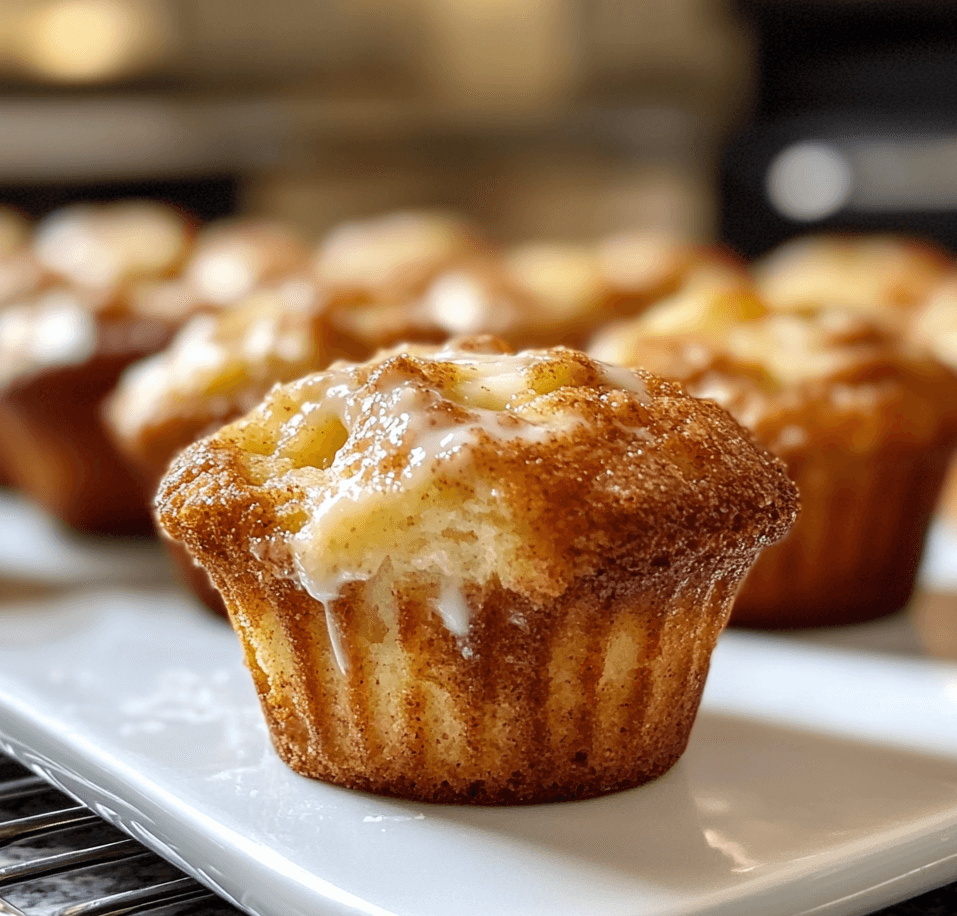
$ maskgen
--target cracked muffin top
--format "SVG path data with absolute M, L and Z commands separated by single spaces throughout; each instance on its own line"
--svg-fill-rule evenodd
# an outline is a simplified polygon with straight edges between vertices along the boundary
M 907 309 L 921 302 L 954 266 L 951 258 L 941 249 L 929 243 L 903 237 L 876 235 L 821 235 L 805 236 L 783 244 L 753 265 L 753 273 L 762 296 L 771 308 L 785 310 L 824 306 L 856 309 L 895 320 L 900 309 Z
M 456 583 L 499 584 L 541 604 L 564 592 L 578 577 L 601 574 L 605 565 L 649 575 L 722 554 L 730 564 L 749 565 L 755 550 L 782 537 L 796 514 L 796 492 L 781 463 L 759 447 L 724 411 L 647 372 L 613 367 L 566 348 L 509 354 L 493 341 L 472 341 L 414 353 L 393 353 L 363 364 L 341 364 L 273 389 L 256 410 L 180 453 L 161 484 L 157 500 L 158 519 L 172 537 L 208 557 L 213 544 L 218 563 L 268 563 L 272 574 L 293 579 L 316 599 L 327 603 L 350 581 L 369 578 L 387 562 L 396 574 L 425 572 Z
M 810 447 L 862 454 L 876 447 L 922 447 L 957 436 L 957 375 L 921 348 L 904 341 L 883 322 L 875 321 L 853 310 L 826 308 L 768 315 L 728 326 L 719 337 L 687 334 L 653 336 L 622 335 L 617 343 L 609 337 L 590 349 L 591 354 L 628 365 L 639 365 L 680 381 L 695 396 L 716 400 L 774 452 L 784 458 Z

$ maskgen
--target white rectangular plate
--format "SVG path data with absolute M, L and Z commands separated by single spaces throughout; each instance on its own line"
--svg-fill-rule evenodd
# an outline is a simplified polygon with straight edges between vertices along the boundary
M 300 778 L 281 764 L 272 749 L 235 640 L 228 627 L 175 593 L 115 589 L 82 593 L 0 609 L 0 747 L 248 912 L 265 916 L 386 916 L 662 916 L 674 914 L 859 914 L 957 878 L 957 666 L 839 651 L 774 638 L 731 633 L 722 637 L 689 749 L 674 771 L 649 786 L 592 801 L 508 809 L 436 807 L 379 798 Z

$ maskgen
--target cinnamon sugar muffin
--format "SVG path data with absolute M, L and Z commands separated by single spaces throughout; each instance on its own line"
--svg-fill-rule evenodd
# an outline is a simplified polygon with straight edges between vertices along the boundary
M 126 365 L 166 345 L 179 319 L 139 312 L 131 303 L 131 287 L 151 277 L 166 277 L 181 266 L 193 235 L 189 222 L 175 210 L 153 202 L 129 201 L 102 205 L 79 205 L 58 210 L 40 222 L 29 239 L 27 259 L 37 265 L 39 280 L 30 283 L 0 311 L 0 457 L 13 484 L 69 525 L 83 530 L 116 533 L 151 531 L 150 509 L 100 425 L 99 406 Z
M 104 405 L 105 426 L 117 448 L 140 481 L 149 504 L 172 458 L 184 447 L 255 407 L 275 383 L 292 380 L 328 364 L 325 310 L 327 303 L 314 279 L 292 278 L 259 289 L 233 308 L 197 315 L 184 325 L 167 348 L 126 368 Z M 177 545 L 172 545 L 173 555 L 188 585 L 206 606 L 219 613 L 225 613 L 221 598 L 204 571 Z
M 364 302 L 383 300 L 403 300 L 421 291 L 436 275 L 461 261 L 483 253 L 487 247 L 480 242 L 477 231 L 464 220 L 440 211 L 413 211 L 395 212 L 373 218 L 343 223 L 327 235 L 316 248 L 313 260 L 314 268 L 319 281 L 340 300 Z
M 931 243 L 903 237 L 876 235 L 822 235 L 802 237 L 783 244 L 752 266 L 762 296 L 773 309 L 787 310 L 826 305 L 858 310 L 895 322 L 909 309 L 921 302 L 954 266 L 953 260 L 941 249 Z
M 379 350 L 407 342 L 439 344 L 459 335 L 493 334 L 515 345 L 553 343 L 554 330 L 542 325 L 539 303 L 516 285 L 499 260 L 489 256 L 466 258 L 443 270 L 416 289 L 396 288 L 389 294 L 366 302 L 344 301 L 333 291 L 329 291 L 330 305 L 327 311 L 328 349 L 335 357 L 357 361 L 366 360 Z
M 900 609 L 911 596 L 926 531 L 957 436 L 957 376 L 931 356 L 902 342 L 894 333 L 856 313 L 836 310 L 777 314 L 729 327 L 720 338 L 695 335 L 631 338 L 627 350 L 607 338 L 591 352 L 680 379 L 691 393 L 719 402 L 785 462 L 801 493 L 802 513 L 787 539 L 762 554 L 738 595 L 731 622 L 768 627 L 823 625 L 864 620 Z
M 480 353 L 451 348 L 425 355 L 397 354 L 361 365 L 342 364 L 274 389 L 256 411 L 181 452 L 161 484 L 156 505 L 160 524 L 207 568 L 226 600 L 279 754 L 298 772 L 349 787 L 424 801 L 485 804 L 526 803 L 585 797 L 641 784 L 667 771 L 685 748 L 716 638 L 727 620 L 732 595 L 758 550 L 784 535 L 795 514 L 796 494 L 780 463 L 756 446 L 726 413 L 645 372 L 612 368 L 571 350 Z
M 126 366 L 165 345 L 171 329 L 161 322 L 130 316 L 118 294 L 57 287 L 0 310 L 0 459 L 15 487 L 67 524 L 81 530 L 105 533 L 145 533 L 152 529 L 149 509 L 139 486 L 111 444 L 100 423 L 100 405 Z
M 696 245 L 656 233 L 634 231 L 611 236 L 585 244 L 531 243 L 514 247 L 507 255 L 508 270 L 518 287 L 534 298 L 537 304 L 534 326 L 528 328 L 519 344 L 582 346 L 597 328 L 616 318 L 626 318 L 642 313 L 661 299 L 674 295 L 687 284 L 696 282 L 699 271 L 728 283 L 746 283 L 747 274 L 743 266 L 719 249 Z

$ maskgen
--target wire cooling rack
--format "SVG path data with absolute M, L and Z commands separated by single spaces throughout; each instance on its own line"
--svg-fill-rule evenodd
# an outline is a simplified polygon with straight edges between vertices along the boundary
M 14 762 L 0 756 L 0 916 L 128 916 L 150 913 L 186 916 L 238 916 L 240 912 L 134 840 L 104 822 L 101 818 Z

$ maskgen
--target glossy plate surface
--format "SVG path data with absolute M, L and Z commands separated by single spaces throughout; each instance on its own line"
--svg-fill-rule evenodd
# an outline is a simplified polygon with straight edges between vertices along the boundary
M 234 638 L 225 623 L 204 613 L 177 592 L 113 588 L 5 606 L 0 612 L 0 749 L 12 754 L 244 909 L 265 916 L 364 914 L 415 916 L 663 916 L 667 914 L 859 914 L 957 878 L 957 666 L 826 648 L 774 637 L 727 633 L 718 647 L 704 702 L 688 751 L 673 772 L 645 787 L 595 801 L 511 809 L 466 809 L 403 803 L 328 786 L 293 775 L 274 755 Z
M 74 533 L 10 492 L 0 489 L 0 581 L 6 584 L 23 583 L 55 587 L 90 586 L 106 582 L 145 585 L 169 582 L 171 565 L 162 549 L 153 539 L 130 537 L 105 538 Z

